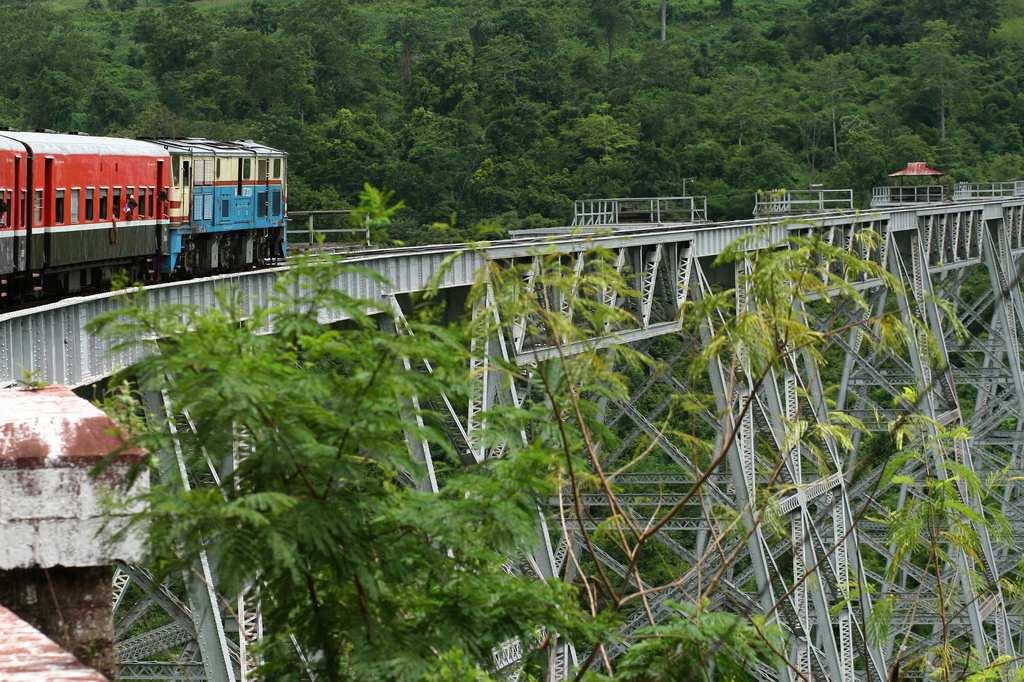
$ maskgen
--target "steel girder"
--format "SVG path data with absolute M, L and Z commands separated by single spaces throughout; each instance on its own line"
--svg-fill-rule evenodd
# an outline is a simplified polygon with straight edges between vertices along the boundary
M 713 364 L 709 378 L 718 406 L 699 418 L 721 444 L 726 433 L 738 433 L 721 473 L 705 483 L 703 503 L 664 528 L 656 540 L 684 565 L 676 587 L 651 600 L 656 617 L 671 616 L 670 601 L 693 596 L 701 575 L 717 570 L 726 538 L 717 512 L 727 507 L 740 517 L 749 539 L 726 545 L 742 557 L 725 575 L 713 608 L 769 612 L 786 636 L 787 665 L 754 671 L 763 679 L 884 680 L 892 660 L 926 652 L 947 637 L 974 647 L 981 662 L 1015 652 L 1014 640 L 1024 638 L 1020 615 L 1008 605 L 999 583 L 1014 558 L 1017 539 L 999 546 L 984 537 L 978 557 L 958 556 L 937 575 L 894 553 L 884 528 L 861 517 L 888 513 L 920 495 L 911 485 L 902 489 L 894 506 L 873 494 L 872 477 L 855 472 L 871 434 L 857 431 L 849 454 L 827 443 L 824 471 L 799 442 L 786 439 L 787 424 L 796 419 L 828 425 L 830 408 L 865 417 L 867 429 L 882 429 L 899 413 L 888 406 L 908 384 L 921 390 L 920 411 L 946 425 L 969 425 L 973 434 L 966 445 L 933 449 L 934 467 L 952 459 L 984 476 L 1003 468 L 1022 469 L 1024 390 L 1021 377 L 1020 339 L 1024 329 L 1024 304 L 1017 282 L 1024 245 L 1024 199 L 817 217 L 647 230 L 497 243 L 481 249 L 437 247 L 365 254 L 355 259 L 391 279 L 393 286 L 378 286 L 354 274 L 340 277 L 338 287 L 380 303 L 378 309 L 391 313 L 396 333 L 407 333 L 399 300 L 403 294 L 423 290 L 448 258 L 441 291 L 470 287 L 485 266 L 525 265 L 526 285 L 534 286 L 543 254 L 559 253 L 576 277 L 586 268 L 586 251 L 598 245 L 613 250 L 614 268 L 635 278 L 636 299 L 605 292 L 603 302 L 633 312 L 633 328 L 605 328 L 587 340 L 554 348 L 531 334 L 529 320 L 495 321 L 501 332 L 471 341 L 471 368 L 479 383 L 464 413 L 446 397 L 409 397 L 407 409 L 415 419 L 426 402 L 446 419 L 445 428 L 468 462 L 502 455 L 502 445 L 486 446 L 476 438 L 490 405 L 521 405 L 526 392 L 500 377 L 491 360 L 517 363 L 525 368 L 553 357 L 620 343 L 637 344 L 682 332 L 677 312 L 687 296 L 707 293 L 710 261 L 729 243 L 767 221 L 770 229 L 750 249 L 764 247 L 792 232 L 820 234 L 831 244 L 883 265 L 906 285 L 906 295 L 887 291 L 875 280 L 850 281 L 869 298 L 871 312 L 843 311 L 848 323 L 897 308 L 906 323 L 929 331 L 941 347 L 937 357 L 924 352 L 918 337 L 903 356 L 879 351 L 877 326 L 852 324 L 848 335 L 833 339 L 833 356 L 842 359 L 837 385 L 825 385 L 825 367 L 796 351 L 755 391 L 744 371 Z M 237 624 L 214 590 L 216 566 L 199 564 L 198 578 L 182 600 L 132 566 L 115 577 L 115 600 L 122 648 L 135 647 L 141 657 L 164 641 L 186 637 L 177 663 L 125 662 L 126 679 L 235 679 L 247 654 L 231 628 Z M 146 347 L 109 357 L 106 344 L 82 331 L 89 320 L 120 305 L 113 293 L 0 316 L 0 383 L 16 380 L 25 369 L 39 378 L 82 386 L 134 361 Z M 665 486 L 686 486 L 696 471 L 689 452 L 663 430 L 672 397 L 688 388 L 668 370 L 638 385 L 632 402 L 613 407 L 609 421 L 624 427 L 620 456 L 641 439 L 654 444 L 669 469 L 623 479 L 635 496 L 624 498 L 632 515 L 675 499 Z M 508 561 L 509 571 L 571 580 L 578 539 L 538 509 L 537 551 L 527 557 Z M 214 306 L 214 290 L 225 283 L 240 286 L 248 306 L 261 305 L 280 271 L 157 286 L 144 293 L 154 304 L 167 300 Z M 767 533 L 751 500 L 780 480 L 793 491 L 777 499 L 786 533 Z M 426 490 L 438 488 L 428 445 L 410 436 L 406 439 L 420 470 L 409 472 L 410 482 Z M 527 642 L 511 641 L 495 648 L 494 667 L 514 680 Z M 1024 506 L 1018 484 L 1001 483 L 1001 507 L 1018 533 L 1024 526 Z M 880 643 L 868 633 L 875 598 L 892 599 L 894 625 Z M 579 659 L 568 642 L 550 648 L 549 680 L 564 679 Z M 958 585 L 960 605 L 947 619 L 925 603 L 936 600 L 939 582 Z M 958 340 L 935 297 L 951 301 L 976 338 Z M 258 632 L 257 602 L 236 602 L 244 631 Z M 632 614 L 623 627 L 624 645 L 607 648 L 611 658 L 622 652 L 646 616 Z M 141 633 L 134 625 L 155 608 L 166 614 L 163 623 Z M 870 229 L 884 236 L 879 249 L 865 248 L 856 233 Z M 603 549 L 595 558 L 618 575 L 625 570 L 619 559 Z M 975 272 L 983 272 L 988 285 L 968 298 L 964 292 Z M 667 363 L 684 365 L 699 339 L 691 339 Z M 579 520 L 585 529 L 600 521 L 597 499 L 587 501 L 592 517 Z M 497 316 L 488 294 L 470 313 Z M 553 308 L 569 315 L 574 288 L 567 298 L 552 297 Z M 747 265 L 742 268 L 717 286 L 736 286 Z M 983 514 L 981 502 L 966 491 L 963 502 Z M 404 361 L 409 369 L 432 371 L 412 357 Z M 720 323 L 713 317 L 703 322 L 705 336 Z M 905 474 L 923 476 L 922 467 L 909 467 Z M 814 311 L 799 310 L 814 325 Z
M 252 647 L 263 638 L 258 584 L 249 587 L 230 597 L 219 593 L 215 556 L 203 550 L 190 569 L 161 583 L 139 566 L 120 566 L 115 573 L 113 601 L 119 665 L 122 679 L 198 679 L 229 682 L 253 680 L 258 663 Z M 203 452 L 208 470 L 197 472 L 188 470 L 182 444 L 178 434 L 181 428 L 193 428 L 188 415 L 177 413 L 165 392 L 145 394 L 144 403 L 150 419 L 167 430 L 171 437 L 172 451 L 159 453 L 161 477 L 178 482 L 186 491 L 198 482 L 221 485 L 221 476 L 239 463 L 252 447 L 244 433 L 235 433 L 233 452 L 220 465 L 228 469 L 224 472 Z M 155 662 L 149 659 L 155 654 L 176 656 L 178 663 Z

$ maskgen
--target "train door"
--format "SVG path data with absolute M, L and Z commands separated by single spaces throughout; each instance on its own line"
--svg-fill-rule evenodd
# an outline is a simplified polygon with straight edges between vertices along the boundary
M 43 199 L 42 222 L 45 228 L 43 232 L 43 239 L 41 260 L 38 256 L 32 259 L 39 262 L 39 267 L 45 267 L 53 258 L 53 230 L 49 228 L 53 226 L 53 204 L 54 200 L 53 175 L 53 157 L 46 157 L 43 161 Z M 37 208 L 36 224 L 39 224 L 39 213 Z
M 46 227 L 53 226 L 54 218 L 53 214 L 54 198 L 54 180 L 53 176 L 54 170 L 54 159 L 47 156 L 44 160 L 43 206 L 43 221 Z
M 282 193 L 283 189 L 282 158 L 274 158 L 272 162 L 272 169 L 271 178 L 276 182 L 270 189 L 270 214 L 272 219 L 272 223 L 280 223 L 282 216 Z
M 210 158 L 195 160 L 198 165 L 196 173 L 196 180 L 197 184 L 202 184 L 203 206 L 203 221 L 213 223 L 213 210 L 214 192 L 216 172 L 216 159 Z
M 191 221 L 195 223 L 203 219 L 204 215 L 203 208 L 203 188 L 202 190 L 205 160 L 198 158 L 193 158 L 193 164 L 192 175 L 193 179 L 192 186 L 191 217 Z
M 12 205 L 13 191 L 16 186 L 14 182 L 14 171 L 16 161 L 13 154 L 0 153 L 0 303 L 8 297 L 8 284 L 13 281 L 13 271 L 20 269 L 17 264 L 17 258 L 18 250 L 17 239 L 14 235 L 14 225 L 12 213 Z
M 150 201 L 150 207 L 149 212 L 151 216 L 159 220 L 165 217 L 163 203 L 164 192 L 167 191 L 163 184 L 165 171 L 163 158 L 157 161 L 156 182 L 155 191 L 161 199 L 154 207 L 154 197 L 151 192 Z
M 247 208 L 246 216 L 247 220 L 251 223 L 255 222 L 257 214 L 257 186 L 255 181 L 255 176 L 256 168 L 255 167 L 256 157 L 254 152 L 251 158 L 243 158 L 243 177 L 244 183 L 243 192 L 246 200 L 245 204 Z
M 194 217 L 203 221 L 213 223 L 214 216 L 215 158 L 198 158 L 194 159 L 195 166 L 193 171 L 194 183 L 194 198 L 195 208 Z
M 256 208 L 257 224 L 264 225 L 269 222 L 270 196 L 270 172 L 269 159 L 261 158 L 256 161 L 257 168 L 256 203 Z
M 21 156 L 16 156 L 14 160 L 14 181 L 13 186 L 14 190 L 14 194 L 11 199 L 11 205 L 10 209 L 11 215 L 11 224 L 17 228 L 22 226 L 22 219 L 23 213 L 21 209 L 21 197 L 23 193 L 22 186 L 22 160 Z
M 195 214 L 192 210 L 192 157 L 184 155 L 172 156 L 172 176 L 173 194 L 171 198 L 172 213 L 176 213 L 180 222 L 188 222 Z

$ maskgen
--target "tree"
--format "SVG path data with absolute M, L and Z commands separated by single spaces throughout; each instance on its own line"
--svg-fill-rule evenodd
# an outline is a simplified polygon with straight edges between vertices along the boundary
M 927 23 L 933 20 L 943 20 L 955 27 L 963 39 L 963 49 L 976 52 L 985 52 L 988 48 L 991 34 L 1004 17 L 1004 4 L 996 0 L 910 0 L 906 3 L 907 21 L 913 28 L 910 35 L 920 35 L 928 32 Z
M 936 116 L 936 123 L 941 139 L 945 140 L 947 132 L 947 119 L 953 103 L 963 99 L 965 89 L 969 87 L 968 68 L 963 60 L 954 52 L 959 40 L 958 32 L 943 19 L 924 23 L 925 34 L 922 39 L 908 46 L 912 65 L 912 77 L 916 91 L 931 104 Z
M 184 307 L 132 312 L 107 328 L 118 336 L 148 329 L 167 343 L 134 374 L 142 391 L 152 391 L 172 374 L 168 405 L 187 411 L 197 430 L 179 435 L 189 470 L 205 468 L 206 453 L 231 453 L 232 439 L 240 435 L 254 447 L 216 486 L 184 493 L 173 476 L 163 476 L 149 494 L 150 567 L 165 576 L 184 565 L 204 546 L 214 553 L 222 588 L 228 594 L 257 579 L 262 586 L 266 678 L 279 678 L 300 665 L 288 636 L 294 633 L 301 650 L 318 653 L 308 661 L 319 679 L 484 679 L 493 647 L 512 637 L 535 643 L 538 631 L 558 632 L 584 642 L 602 629 L 577 606 L 574 588 L 557 581 L 541 581 L 507 573 L 502 564 L 532 547 L 538 501 L 552 496 L 553 453 L 547 448 L 511 442 L 505 457 L 448 475 L 437 494 L 404 485 L 409 473 L 421 474 L 407 453 L 404 434 L 433 443 L 438 468 L 459 467 L 459 460 L 429 412 L 426 427 L 410 423 L 410 396 L 445 396 L 462 401 L 471 387 L 466 350 L 459 333 L 414 321 L 414 334 L 384 334 L 361 302 L 332 293 L 331 280 L 346 273 L 323 263 L 301 267 L 279 287 L 276 305 L 248 319 L 256 325 L 275 317 L 276 334 L 255 337 L 239 320 L 242 311 L 225 295 L 222 310 L 204 316 Z M 157 419 L 148 427 L 136 426 L 135 439 L 154 453 L 175 452 L 166 424 Z M 345 331 L 320 325 L 316 315 L 330 310 L 350 316 Z M 409 370 L 402 360 L 430 361 L 432 374 Z
M 424 37 L 424 14 L 412 7 L 402 8 L 401 13 L 390 21 L 388 28 L 388 38 L 400 45 L 399 72 L 402 81 L 407 84 L 411 82 L 414 52 Z
M 172 74 L 191 68 L 206 61 L 209 55 L 209 46 L 214 42 L 209 31 L 210 27 L 193 5 L 181 4 L 158 11 L 150 9 L 137 13 L 134 29 L 134 39 L 145 48 L 148 65 L 156 78 L 162 80 L 170 78 Z
M 598 26 L 603 32 L 607 50 L 607 61 L 611 63 L 617 38 L 627 25 L 631 17 L 631 5 L 630 0 L 591 0 L 591 14 Z
M 741 147 L 746 143 L 763 139 L 768 135 L 773 113 L 763 71 L 756 67 L 747 67 L 737 72 L 719 78 L 716 85 L 721 89 L 718 99 L 720 107 L 715 112 L 719 123 L 727 126 L 731 137 L 736 140 L 736 146 Z
M 852 59 L 847 55 L 828 55 L 814 65 L 813 78 L 817 89 L 826 101 L 831 133 L 831 144 L 834 157 L 838 160 L 840 147 L 839 142 L 840 124 L 843 114 L 842 106 L 857 93 L 860 73 Z
M 275 13 L 266 0 L 251 0 L 249 16 L 246 22 L 251 30 L 257 31 L 264 34 L 271 34 L 275 32 L 277 27 Z
M 577 120 L 568 132 L 568 137 L 581 155 L 608 160 L 637 147 L 636 131 L 634 127 L 619 121 L 612 115 L 605 113 L 592 113 Z

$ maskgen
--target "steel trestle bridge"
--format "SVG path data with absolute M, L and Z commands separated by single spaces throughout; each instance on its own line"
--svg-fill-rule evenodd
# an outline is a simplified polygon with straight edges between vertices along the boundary
M 871 497 L 871 476 L 855 480 L 851 474 L 869 434 L 855 431 L 852 455 L 829 443 L 823 462 L 785 443 L 783 420 L 800 418 L 827 425 L 833 409 L 862 418 L 868 429 L 885 430 L 889 406 L 907 385 L 919 390 L 918 411 L 938 425 L 970 428 L 970 438 L 932 452 L 932 471 L 943 478 L 952 464 L 986 474 L 1024 468 L 1024 386 L 1020 347 L 1024 332 L 1024 302 L 1017 281 L 1024 249 L 1024 198 L 1011 188 L 1004 193 L 961 193 L 961 200 L 720 223 L 605 224 L 472 246 L 449 245 L 367 251 L 343 259 L 381 275 L 386 284 L 355 271 L 339 275 L 334 285 L 353 297 L 371 301 L 403 331 L 403 302 L 438 279 L 441 295 L 463 296 L 488 267 L 521 266 L 529 279 L 536 276 L 542 256 L 557 255 L 580 272 L 594 247 L 606 248 L 640 295 L 606 302 L 633 311 L 636 324 L 561 349 L 569 353 L 620 343 L 639 344 L 683 330 L 677 312 L 684 303 L 736 285 L 749 265 L 714 265 L 717 256 L 740 237 L 748 250 L 767 248 L 791 235 L 813 235 L 883 267 L 904 285 L 897 295 L 876 279 L 844 275 L 866 296 L 872 310 L 845 313 L 865 320 L 895 303 L 906 326 L 931 330 L 936 349 L 917 336 L 903 355 L 888 353 L 875 343 L 880 329 L 858 324 L 832 342 L 842 370 L 834 405 L 827 406 L 821 366 L 803 353 L 758 386 L 729 390 L 724 367 L 712 364 L 708 375 L 718 406 L 700 417 L 723 445 L 725 433 L 736 432 L 725 463 L 702 487 L 710 502 L 734 509 L 748 530 L 740 562 L 726 571 L 712 608 L 748 612 L 769 611 L 787 640 L 789 664 L 754 671 L 762 680 L 887 680 L 890 661 L 940 645 L 945 635 L 963 649 L 972 648 L 982 666 L 1024 650 L 1022 614 L 1002 588 L 1001 579 L 1016 568 L 1024 525 L 1024 498 L 1014 482 L 1005 483 L 1001 509 L 1013 526 L 1013 540 L 996 543 L 980 525 L 976 554 L 953 551 L 939 578 L 894 551 L 884 527 L 871 521 L 892 511 Z M 114 577 L 114 609 L 123 679 L 253 680 L 250 645 L 263 636 L 256 586 L 238 595 L 217 595 L 215 568 L 204 554 L 181 586 L 158 582 L 141 566 L 121 566 Z M 109 341 L 86 332 L 89 321 L 123 306 L 128 294 L 113 291 L 0 315 L 0 386 L 31 380 L 77 387 L 93 384 L 138 361 L 148 346 L 114 352 Z M 676 501 L 696 477 L 689 455 L 655 426 L 673 396 L 688 389 L 669 371 L 649 375 L 629 403 L 609 407 L 608 418 L 624 430 L 623 449 L 645 437 L 678 469 L 668 473 L 624 475 L 621 501 L 637 518 Z M 556 356 L 516 322 L 508 336 L 476 344 L 469 354 L 480 385 L 463 414 L 446 402 L 457 448 L 474 460 L 497 455 L 475 444 L 480 414 L 495 404 L 522 404 L 517 389 L 489 377 L 488 356 L 528 365 Z M 266 306 L 283 268 L 148 286 L 138 293 L 150 307 L 165 303 L 216 306 L 218 288 L 233 287 L 248 311 Z M 567 538 L 541 513 L 539 549 L 511 569 L 543 578 L 572 577 L 565 555 L 580 540 L 573 524 Z M 690 566 L 703 554 L 716 530 L 707 516 L 685 510 L 656 537 L 666 550 Z M 766 476 L 781 461 L 794 492 L 776 501 L 786 532 L 780 536 L 761 529 L 750 511 Z M 691 596 L 699 575 L 686 575 L 650 602 L 655 617 L 670 614 L 672 600 Z M 550 652 L 549 680 L 565 679 L 581 658 L 570 642 L 560 642 Z M 494 668 L 514 680 L 525 645 L 513 640 L 495 648 Z M 415 485 L 437 490 L 428 444 L 407 437 L 413 457 L 424 467 Z M 876 602 L 890 601 L 892 628 L 881 638 L 868 633 Z M 978 335 L 959 339 L 939 300 L 945 299 Z M 640 611 L 625 621 L 622 644 L 607 648 L 614 659 L 647 619 Z M 157 395 L 146 404 L 173 428 L 188 428 Z M 980 498 L 961 481 L 956 484 L 961 503 L 984 515 Z M 935 606 L 941 587 L 957 592 L 956 608 L 944 615 Z M 596 558 L 620 576 L 626 569 L 615 557 L 600 551 Z M 156 611 L 165 623 L 141 633 L 135 626 Z M 983 273 L 984 291 L 967 294 L 962 285 Z M 867 229 L 882 236 L 873 247 L 857 236 Z M 902 486 L 899 505 L 918 494 L 913 485 Z M 696 342 L 714 333 L 714 321 L 706 321 Z M 583 501 L 595 511 L 604 503 L 595 495 Z M 246 443 L 239 443 L 234 458 L 245 457 Z M 866 521 L 857 521 L 862 505 L 867 505 Z M 686 363 L 685 355 L 660 360 Z

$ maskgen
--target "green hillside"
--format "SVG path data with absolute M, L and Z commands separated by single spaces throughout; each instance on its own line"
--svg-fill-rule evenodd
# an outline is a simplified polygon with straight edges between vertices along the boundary
M 354 1 L 334 0 L 213 0 L 190 3 L 171 0 L 3 1 L 0 33 L 8 46 L 7 77 L 0 81 L 0 125 L 127 135 L 196 135 L 257 138 L 292 154 L 291 208 L 335 207 L 352 202 L 364 182 L 393 189 L 409 206 L 393 228 L 392 238 L 410 242 L 495 234 L 508 227 L 566 221 L 573 197 L 678 193 L 687 177 L 697 192 L 709 195 L 712 215 L 725 218 L 749 215 L 755 189 L 816 183 L 865 191 L 908 160 L 926 160 L 958 179 L 1006 179 L 1024 175 L 1022 60 L 1024 56 L 1024 1 L 880 0 L 668 0 L 666 41 L 660 37 L 660 0 L 505 0 Z

